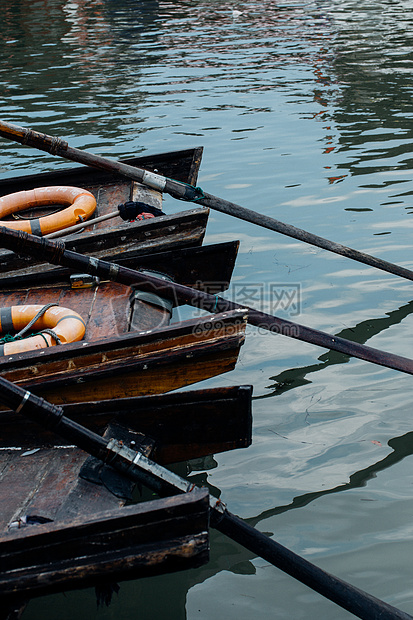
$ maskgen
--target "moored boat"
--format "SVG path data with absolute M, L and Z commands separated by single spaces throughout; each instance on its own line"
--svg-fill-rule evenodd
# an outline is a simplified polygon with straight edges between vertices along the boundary
M 46 398 L 56 404 L 127 397 L 167 392 L 226 372 L 234 368 L 244 337 L 246 322 L 245 311 L 234 311 L 185 321 L 144 332 L 116 334 L 119 323 L 125 325 L 128 318 L 117 306 L 119 299 L 111 297 L 112 308 L 102 316 L 103 309 L 87 321 L 86 333 L 90 336 L 98 334 L 103 325 L 112 329 L 112 335 L 101 338 L 89 338 L 83 341 L 0 357 L 0 374 L 9 380 Z M 72 301 L 68 304 L 65 300 L 65 305 L 75 310 L 77 305 Z M 120 301 L 125 297 L 124 291 L 118 290 Z M 86 310 L 82 315 L 88 317 Z M 89 297 L 88 306 L 92 303 Z
M 63 269 L 51 269 L 48 264 L 30 263 L 10 252 L 3 254 L 4 268 L 0 282 L 0 305 L 4 316 L 12 315 L 8 308 L 56 304 L 79 314 L 85 325 L 84 339 L 80 342 L 9 355 L 10 345 L 4 344 L 0 350 L 0 372 L 6 377 L 60 403 L 134 396 L 169 391 L 227 371 L 234 366 L 245 328 L 245 317 L 240 313 L 228 313 L 220 317 L 203 317 L 191 322 L 169 326 L 173 304 L 156 295 L 135 291 L 133 287 L 125 286 Z M 79 231 L 63 238 L 66 246 L 109 258 L 115 258 L 119 263 L 151 271 L 162 272 L 162 276 L 192 286 L 214 281 L 218 293 L 229 285 L 238 247 L 238 242 L 200 248 L 206 223 L 206 210 L 192 210 L 176 216 L 174 225 L 169 217 L 162 216 L 130 224 L 111 218 L 97 224 L 96 230 Z M 137 192 L 144 192 L 153 201 L 162 201 L 161 194 L 113 174 L 82 167 L 63 172 L 28 176 L 18 179 L 18 188 L 27 190 L 40 183 L 76 183 L 95 194 L 99 210 L 108 211 L 119 201 L 134 197 Z M 139 165 L 147 164 L 152 170 L 166 169 L 192 183 L 196 181 L 202 149 L 194 149 L 138 161 Z M 194 214 L 202 216 L 196 234 L 187 235 L 179 223 L 191 221 Z M 163 231 L 167 220 L 168 235 L 173 231 L 174 242 L 166 247 L 164 235 L 148 235 L 148 229 Z M 0 191 L 13 191 L 17 182 L 3 180 L 0 184 Z M 1 327 L 2 333 L 12 325 L 8 318 Z M 146 235 L 150 241 L 140 243 Z M 47 337 L 49 346 L 55 342 Z
M 58 524 L 50 523 L 32 525 L 0 538 L 1 557 L 0 564 L 0 598 L 3 618 L 18 618 L 30 598 L 42 595 L 83 587 L 96 586 L 110 598 L 113 590 L 120 589 L 115 581 L 156 575 L 196 567 L 206 563 L 209 558 L 209 533 L 208 529 L 209 505 L 207 489 L 196 489 L 193 493 L 137 504 L 114 510 L 109 509 L 87 517 L 77 516 Z
M 65 245 L 69 249 L 98 257 L 111 259 L 113 256 L 139 249 L 140 254 L 165 251 L 177 248 L 201 246 L 205 232 L 209 210 L 204 208 L 190 209 L 169 215 L 165 214 L 149 219 L 131 221 L 123 221 L 119 215 L 118 206 L 130 201 L 141 203 L 162 211 L 162 194 L 155 190 L 146 188 L 140 184 L 107 171 L 97 171 L 86 166 L 80 166 L 64 170 L 0 180 L 0 197 L 23 191 L 29 191 L 35 188 L 59 186 L 72 186 L 84 188 L 93 194 L 97 203 L 96 209 L 91 219 L 84 223 L 84 228 L 72 233 L 62 231 Z M 131 165 L 142 166 L 149 171 L 160 171 L 169 175 L 177 175 L 184 183 L 195 184 L 202 156 L 202 147 L 125 160 Z M 2 276 L 38 272 L 49 267 L 39 261 L 16 255 L 12 251 L 0 250 L 0 266 Z M 30 210 L 13 215 L 17 217 L 37 218 L 41 214 L 50 212 L 51 206 L 42 210 Z
M 121 284 L 94 278 L 84 283 L 83 276 L 75 277 L 75 282 L 52 282 L 48 285 L 36 284 L 36 277 L 30 277 L 26 282 L 19 279 L 19 286 L 4 288 L 0 293 L 0 303 L 3 333 L 10 324 L 11 309 L 23 306 L 48 307 L 51 303 L 69 309 L 80 317 L 85 326 L 85 335 L 82 341 L 8 355 L 8 344 L 4 344 L 0 361 L 0 373 L 6 378 L 30 389 L 56 403 L 75 402 L 127 397 L 170 391 L 225 372 L 233 368 L 243 341 L 246 323 L 246 313 L 240 310 L 173 323 L 169 325 L 172 313 L 172 304 L 153 293 L 149 294 Z M 224 252 L 220 260 L 220 246 L 212 252 L 218 255 L 213 271 L 220 270 L 221 263 L 228 280 L 234 261 L 228 261 L 228 252 Z M 187 271 L 187 278 L 204 281 L 206 273 L 212 274 L 210 267 L 215 262 L 210 260 L 205 263 L 206 267 Z M 48 331 L 37 327 L 37 321 L 32 327 L 35 333 Z M 179 275 L 179 264 L 175 261 L 174 276 Z
M 223 450 L 248 446 L 251 440 L 251 389 L 247 387 L 168 395 L 164 394 L 233 369 L 245 334 L 246 312 L 239 310 L 170 323 L 174 304 L 158 295 L 63 269 L 52 269 L 47 264 L 4 251 L 0 253 L 2 272 L 0 283 L 1 331 L 13 325 L 11 307 L 66 307 L 85 324 L 84 340 L 61 345 L 52 333 L 46 348 L 9 353 L 5 342 L 0 350 L 0 375 L 64 408 L 64 413 L 99 431 L 128 443 L 161 463 L 204 458 Z M 0 582 L 0 597 L 8 604 L 45 593 L 90 585 L 98 582 L 156 574 L 198 565 L 208 560 L 208 494 L 204 489 L 183 497 L 123 507 L 126 501 L 134 499 L 130 483 L 105 466 L 97 465 L 78 448 L 56 440 L 3 408 L 0 412 L 3 442 L 0 448 L 0 460 L 2 468 L 0 522 L 5 534 L 0 537 L 0 552 L 4 560 Z M 78 168 L 62 173 L 18 178 L 18 190 L 55 183 L 80 186 L 94 193 L 97 201 L 96 225 L 62 236 L 67 248 L 159 274 L 163 277 L 194 287 L 213 282 L 217 294 L 229 286 L 239 242 L 201 247 L 208 214 L 207 209 L 193 209 L 171 216 L 163 215 L 129 224 L 105 217 L 122 202 L 142 200 L 157 208 L 162 206 L 161 194 L 111 174 Z M 187 153 L 187 168 L 179 173 L 174 156 L 169 163 L 176 168 L 168 173 L 156 160 L 147 166 L 194 185 L 203 149 L 196 149 Z M 16 183 L 5 181 L 0 182 L 0 193 L 16 192 Z M 47 332 L 34 321 L 33 331 Z
M 133 484 L 107 466 L 100 464 L 76 447 L 11 412 L 2 412 L 0 416 L 1 435 L 0 454 L 2 477 L 0 488 L 0 550 L 1 559 L 0 598 L 4 605 L 52 592 L 75 588 L 174 571 L 199 565 L 208 561 L 208 492 L 204 489 L 178 497 L 123 506 L 133 498 Z M 220 451 L 249 446 L 251 441 L 251 386 L 238 386 L 114 401 L 96 402 L 64 406 L 64 414 L 101 433 L 107 425 L 105 436 L 117 438 L 161 463 L 170 463 L 188 459 L 199 459 Z

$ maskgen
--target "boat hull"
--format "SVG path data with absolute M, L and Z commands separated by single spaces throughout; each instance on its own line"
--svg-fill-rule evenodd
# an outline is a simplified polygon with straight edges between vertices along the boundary
M 105 259 L 114 255 L 138 249 L 142 253 L 157 252 L 186 247 L 195 247 L 202 244 L 208 218 L 209 210 L 204 208 L 194 209 L 141 221 L 125 222 L 119 216 L 103 221 L 93 222 L 101 217 L 117 211 L 117 206 L 128 201 L 143 202 L 162 210 L 163 198 L 160 192 L 145 187 L 141 184 L 106 171 L 97 171 L 85 166 L 62 171 L 32 175 L 11 179 L 0 180 L 0 195 L 52 185 L 71 185 L 87 189 L 95 196 L 97 203 L 96 211 L 90 221 L 93 225 L 85 227 L 83 231 L 63 236 L 66 248 L 75 251 Z M 161 174 L 172 175 L 186 183 L 195 184 L 202 156 L 202 148 L 183 150 L 153 156 L 126 160 L 129 164 L 145 168 L 151 171 L 158 170 Z M 0 271 L 3 276 L 37 272 L 50 269 L 48 265 L 32 258 L 16 256 L 13 252 L 2 250 L 0 254 Z M 38 210 L 26 213 L 30 218 L 45 214 Z

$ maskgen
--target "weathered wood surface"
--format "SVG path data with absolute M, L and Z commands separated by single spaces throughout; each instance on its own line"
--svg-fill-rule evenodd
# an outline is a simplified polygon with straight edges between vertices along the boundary
M 85 279 L 82 274 L 76 274 L 67 269 L 57 269 L 50 271 L 20 275 L 13 275 L 0 278 L 0 307 L 30 303 L 43 304 L 45 299 L 56 304 L 62 298 L 69 304 L 74 304 L 79 308 L 79 312 L 87 322 L 86 340 L 99 338 L 111 333 L 118 334 L 128 331 L 140 331 L 166 325 L 170 323 L 172 308 L 165 309 L 163 301 L 159 298 L 153 303 L 145 303 L 146 295 L 141 293 L 132 295 L 132 288 L 108 283 L 99 283 L 96 279 L 90 278 L 96 285 L 88 289 L 77 287 L 76 283 Z M 151 273 L 162 274 L 186 285 L 218 293 L 228 288 L 238 252 L 238 241 L 204 247 L 185 249 L 140 256 L 140 252 L 133 252 L 133 258 L 124 259 L 122 254 L 117 257 L 119 263 L 144 269 Z M 101 328 L 98 332 L 92 330 L 93 321 Z M 111 329 L 111 321 L 116 323 L 116 330 Z M 77 281 L 72 283 L 71 278 Z
M 5 568 L 0 583 L 0 594 L 15 592 L 32 596 L 46 591 L 89 585 L 91 579 L 107 574 L 120 579 L 191 567 L 205 557 L 205 540 L 203 536 L 192 541 L 194 522 L 186 523 L 180 539 L 176 537 L 176 515 L 168 508 L 168 520 L 161 523 L 164 539 L 174 537 L 173 545 L 154 542 L 152 532 L 157 519 L 145 530 L 146 548 L 125 549 L 125 538 L 129 538 L 129 530 L 118 519 L 116 532 L 105 535 L 105 559 L 103 563 L 98 541 L 93 547 L 98 553 L 87 558 L 86 546 L 81 544 L 83 533 L 89 521 L 101 511 L 111 509 L 112 513 L 99 514 L 99 519 L 115 520 L 125 498 L 113 495 L 113 480 L 101 479 L 100 484 L 94 484 L 78 476 L 88 456 L 76 447 L 67 445 L 11 412 L 5 412 L 0 415 L 0 529 L 6 531 L 10 524 L 26 515 L 52 519 L 51 523 L 10 530 L 7 536 L 0 537 L 0 551 Z M 214 451 L 245 447 L 251 443 L 251 385 L 170 394 L 143 398 L 79 404 L 64 407 L 64 413 L 99 432 L 110 422 L 104 436 L 120 438 L 129 445 L 138 446 L 145 454 L 162 462 L 201 457 Z M 47 554 L 38 556 L 37 531 L 45 540 L 42 544 Z M 133 430 L 121 436 L 118 429 L 119 422 Z M 77 548 L 84 550 L 80 559 L 74 552 Z M 9 540 L 13 541 L 9 547 L 2 545 Z M 15 571 L 12 576 L 7 573 L 12 567 Z M 17 568 L 14 552 L 17 548 Z M 46 556 L 47 569 L 42 563 Z M 148 431 L 155 439 L 147 437 Z M 33 556 L 33 568 L 29 563 Z M 43 443 L 38 451 L 39 440 Z M 124 556 L 125 564 L 119 561 Z M 68 558 L 61 558 L 67 552 Z
M 64 170 L 60 169 L 54 172 L 39 173 L 10 178 L 0 179 L 0 195 L 5 195 L 18 191 L 27 190 L 51 184 L 76 185 L 77 183 L 93 185 L 99 185 L 116 182 L 125 177 L 110 171 L 97 170 L 88 166 L 79 165 Z M 134 166 L 138 166 L 150 171 L 159 173 L 164 175 L 192 185 L 196 184 L 203 151 L 203 146 L 193 148 L 125 159 L 121 162 Z
M 177 248 L 197 246 L 201 245 L 204 237 L 208 218 L 209 210 L 200 208 L 183 211 L 178 213 L 135 222 L 131 225 L 125 222 L 126 228 L 122 225 L 118 226 L 107 227 L 104 234 L 97 237 L 93 230 L 89 230 L 87 236 L 73 235 L 64 239 L 66 247 L 71 250 L 93 255 L 102 258 L 133 249 L 139 248 L 141 254 L 165 251 Z M 0 270 L 2 276 L 21 274 L 49 270 L 50 266 L 44 263 L 38 263 L 24 256 L 19 256 L 6 250 L 0 250 Z
M 151 396 L 63 405 L 64 415 L 69 417 L 95 432 L 102 434 L 109 423 L 116 422 L 134 431 L 143 433 L 153 439 L 152 458 L 158 462 L 164 464 L 201 457 L 225 451 L 249 446 L 251 442 L 252 417 L 251 410 L 252 386 L 235 386 L 202 390 L 194 390 Z M 0 460 L 2 453 L 13 452 L 20 460 L 21 454 L 31 449 L 65 446 L 65 442 L 52 433 L 25 419 L 22 415 L 7 411 L 0 411 Z M 3 497 L 0 481 L 0 497 Z M 3 503 L 0 498 L 0 513 Z M 27 455 L 25 462 L 31 457 Z
M 245 335 L 246 317 L 243 309 L 176 323 L 159 329 L 145 332 L 125 334 L 94 341 L 85 341 L 0 358 L 0 373 L 6 378 L 46 398 L 55 404 L 128 397 L 166 392 L 224 373 L 234 368 Z M 122 313 L 116 324 L 114 310 L 110 316 L 109 308 L 104 316 L 93 321 L 89 329 L 96 334 L 105 322 L 105 330 L 109 323 L 115 331 L 120 320 L 125 322 L 126 318 Z M 61 302 L 65 306 L 77 310 L 73 305 Z M 84 312 L 79 312 L 83 317 L 88 315 Z
M 209 503 L 207 490 L 195 489 L 192 493 L 139 504 L 101 513 L 95 516 L 81 517 L 57 524 L 49 523 L 11 531 L 0 538 L 0 600 L 7 601 L 10 597 L 35 596 L 55 591 L 104 583 L 114 579 L 128 579 L 184 569 L 200 565 L 208 560 L 208 523 Z
M 206 288 L 215 294 L 226 290 L 229 286 L 239 247 L 239 241 L 223 243 L 191 248 L 176 248 L 172 250 L 147 254 L 147 249 L 136 249 L 105 257 L 105 260 L 110 260 L 124 266 L 135 269 L 151 270 L 167 275 L 177 282 L 193 288 Z M 28 288 L 59 284 L 68 285 L 73 270 L 62 268 L 52 268 L 39 272 L 31 272 L 23 274 L 18 272 L 6 276 L 0 275 L 0 290 L 5 291 L 17 288 Z
M 115 401 L 96 402 L 64 406 L 64 413 L 94 431 L 109 437 L 115 436 L 136 449 L 138 448 L 162 464 L 203 457 L 221 451 L 245 447 L 251 444 L 251 386 L 237 386 Z M 85 453 L 49 432 L 24 419 L 21 415 L 6 411 L 0 413 L 0 532 L 24 515 L 36 515 L 56 522 L 124 505 L 124 489 L 115 495 L 113 478 L 109 487 L 105 483 L 93 484 L 79 477 L 79 473 L 87 457 Z M 120 429 L 128 429 L 128 435 L 120 433 Z
M 168 326 L 169 312 L 138 300 L 130 305 L 131 288 L 106 281 L 81 290 L 61 285 L 60 275 L 41 289 L 30 284 L 7 290 L 2 282 L 1 306 L 56 302 L 80 312 L 87 322 L 85 342 L 1 359 L 0 373 L 57 403 L 73 402 L 69 413 L 101 432 L 113 419 L 132 428 L 133 437 L 149 432 L 148 448 L 162 463 L 200 457 L 219 451 L 247 446 L 251 441 L 251 388 L 228 389 L 211 396 L 208 392 L 135 399 L 136 395 L 165 392 L 232 369 L 244 338 L 245 318 L 243 311 L 219 315 Z M 187 568 L 208 560 L 208 494 L 195 501 L 194 496 L 164 500 L 152 509 L 146 504 L 120 509 L 125 500 L 113 494 L 105 483 L 95 484 L 78 476 L 86 457 L 82 451 L 47 437 L 9 412 L 0 412 L 3 443 L 0 447 L 0 526 L 3 530 L 26 514 L 51 519 L 50 523 L 12 530 L 0 539 L 1 568 L 0 597 L 6 600 L 92 584 L 98 579 L 123 579 Z M 106 258 L 114 245 L 127 265 L 141 259 L 143 268 L 163 271 L 167 265 L 173 278 L 180 274 L 188 284 L 206 280 L 229 285 L 238 244 L 227 244 L 225 265 L 214 259 L 215 249 L 187 252 L 179 256 L 170 251 L 156 256 L 147 256 L 157 250 L 201 245 L 209 210 L 197 209 L 173 216 L 165 216 L 131 225 L 99 222 L 91 233 L 71 235 L 64 240 L 68 248 Z M 111 212 L 118 203 L 141 198 L 148 190 L 115 176 L 85 168 L 52 175 L 38 175 L 18 180 L 18 189 L 0 181 L 0 194 L 55 183 L 79 185 L 95 192 L 101 214 Z M 13 265 L 13 275 L 29 273 L 34 262 L 5 252 L 0 254 L 3 277 Z M 202 151 L 188 154 L 189 169 L 182 181 L 195 184 Z M 176 156 L 171 158 L 172 170 L 167 175 L 179 179 Z M 159 205 L 160 196 L 151 191 L 145 199 Z M 127 330 L 147 328 L 147 332 L 135 334 Z M 110 399 L 99 411 L 99 399 Z M 146 167 L 158 172 L 156 161 Z M 86 407 L 77 402 L 94 398 Z M 48 264 L 39 269 L 50 270 Z
M 63 238 L 67 248 L 103 258 L 114 252 L 118 253 L 139 247 L 142 252 L 159 251 L 180 247 L 188 247 L 200 245 L 204 237 L 209 209 L 191 209 L 189 211 L 144 221 L 125 222 L 118 217 L 86 227 L 84 232 L 71 234 Z M 118 205 L 130 200 L 145 202 L 162 209 L 162 195 L 139 184 L 110 173 L 97 172 L 87 167 L 81 167 L 62 172 L 41 174 L 0 181 L 0 191 L 1 195 L 35 187 L 57 184 L 68 184 L 83 187 L 93 193 L 97 201 L 97 209 L 92 219 L 116 211 Z M 144 159 L 149 170 L 153 170 L 165 166 L 169 172 L 179 174 L 186 182 L 195 183 L 202 155 L 202 149 L 192 149 L 182 152 L 175 152 Z M 48 269 L 48 265 L 38 263 L 26 257 L 16 256 L 13 252 L 2 250 L 0 254 L 0 267 L 2 276 Z M 140 158 L 135 158 L 130 161 L 139 166 Z

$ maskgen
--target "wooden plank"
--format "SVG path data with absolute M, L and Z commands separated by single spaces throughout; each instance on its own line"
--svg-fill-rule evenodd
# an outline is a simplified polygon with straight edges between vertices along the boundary
M 0 478 L 0 529 L 4 530 L 11 523 L 26 515 L 37 515 L 54 520 L 65 497 L 75 485 L 80 467 L 85 458 L 84 453 L 76 448 L 63 447 L 61 448 L 43 448 L 33 453 L 25 455 L 25 450 L 15 450 L 8 455 L 1 451 L 0 460 L 2 471 Z
M 108 248 L 116 248 L 116 252 L 122 252 L 134 247 L 151 252 L 156 248 L 160 251 L 177 247 L 185 247 L 202 244 L 209 213 L 208 209 L 190 209 L 190 210 L 140 221 L 131 223 L 114 220 L 112 225 L 106 229 L 104 237 L 94 231 L 88 231 L 87 235 L 70 235 L 64 239 L 66 248 L 78 252 L 87 254 L 93 253 L 98 258 L 108 255 Z
M 134 334 L 132 333 L 89 343 L 84 342 L 3 357 L 0 362 L 0 370 L 4 377 L 21 385 L 57 403 L 118 398 L 165 392 L 226 372 L 234 367 L 240 347 L 244 340 L 246 316 L 243 310 L 239 310 L 186 321 L 153 331 Z
M 209 291 L 216 294 L 226 290 L 229 286 L 238 252 L 239 246 L 239 240 L 230 242 L 155 253 L 149 255 L 141 256 L 134 250 L 109 258 L 114 262 L 133 269 L 147 269 L 160 272 L 169 276 L 175 281 L 190 287 Z
M 228 288 L 235 264 L 239 246 L 239 241 L 189 248 L 177 248 L 172 251 L 156 252 L 149 254 L 139 248 L 133 250 L 107 256 L 105 260 L 110 260 L 124 266 L 135 269 L 146 269 L 162 273 L 170 277 L 175 281 L 194 288 L 201 288 L 217 294 Z M 51 268 L 41 272 L 20 275 L 14 274 L 4 277 L 0 277 L 0 286 L 3 291 L 17 288 L 49 285 L 54 284 L 67 285 L 73 270 L 62 268 Z
M 92 254 L 98 258 L 105 258 L 109 253 L 109 248 L 116 248 L 116 253 L 139 247 L 141 253 L 150 253 L 156 251 L 170 250 L 176 248 L 198 246 L 202 243 L 205 233 L 209 210 L 204 208 L 198 208 L 178 213 L 135 222 L 132 225 L 128 223 L 116 224 L 105 229 L 104 237 L 99 231 L 89 230 L 86 235 L 73 234 L 64 238 L 66 248 L 84 254 Z M 38 263 L 25 256 L 19 256 L 7 250 L 0 250 L 0 268 L 2 276 L 30 273 L 35 265 L 36 271 L 44 271 L 50 269 L 50 265 L 43 263 Z
M 77 518 L 65 523 L 39 525 L 14 531 L 0 537 L 0 591 L 3 597 L 35 596 L 64 589 L 89 586 L 102 580 L 134 578 L 178 570 L 200 565 L 208 560 L 208 523 L 209 501 L 206 489 L 195 489 L 192 493 L 126 507 L 113 511 L 106 511 L 91 519 Z
M 251 402 L 252 390 L 251 386 L 236 386 L 230 387 L 188 391 L 142 397 L 72 404 L 63 406 L 64 414 L 101 435 L 109 423 L 115 421 L 131 429 L 152 437 L 155 442 L 153 457 L 160 463 L 169 463 L 196 458 L 228 450 L 250 446 L 252 423 Z M 0 455 L 5 453 L 7 448 L 20 447 L 22 452 L 32 448 L 60 445 L 66 443 L 53 433 L 44 429 L 26 419 L 20 414 L 4 410 L 0 415 Z
M 20 455 L 24 452 L 18 452 L 14 451 L 8 454 L 2 451 L 0 455 L 1 470 L 0 485 L 0 490 L 2 503 L 0 524 L 3 529 L 25 512 L 25 507 L 31 500 L 36 493 L 49 466 L 49 460 L 45 452 L 40 451 L 30 456 L 24 457 Z
M 94 370 L 92 376 L 85 377 L 85 371 L 66 373 L 64 377 L 58 377 L 45 381 L 18 381 L 19 384 L 56 404 L 69 403 L 88 400 L 129 397 L 140 395 L 157 394 L 181 388 L 233 370 L 237 359 L 239 348 L 242 343 L 241 337 L 229 337 L 226 341 L 218 341 L 207 346 L 192 345 L 184 350 L 172 351 L 165 360 L 165 353 L 148 355 L 139 361 L 135 359 L 126 370 L 123 363 L 99 370 Z
M 189 218 L 182 213 L 182 218 L 163 216 L 155 224 L 149 220 L 132 222 L 125 222 L 119 217 L 85 227 L 85 231 L 64 237 L 67 248 L 84 253 L 92 253 L 99 257 L 107 256 L 109 248 L 117 248 L 118 253 L 139 245 L 148 248 L 153 245 L 166 249 L 195 245 L 202 243 L 208 214 L 208 209 L 194 209 L 191 214 L 192 220 L 188 229 Z M 116 211 L 118 205 L 130 200 L 146 201 L 158 208 L 162 208 L 162 195 L 139 184 L 108 172 L 96 171 L 87 167 L 78 167 L 67 171 L 0 180 L 1 195 L 45 185 L 68 184 L 83 187 L 93 193 L 97 201 L 97 207 L 92 219 Z M 190 150 L 160 155 L 149 158 L 128 160 L 133 165 L 147 165 L 148 170 L 159 168 L 163 175 L 165 170 L 179 175 L 185 182 L 195 182 L 202 155 L 202 149 L 190 149 Z M 49 269 L 46 264 L 39 265 L 32 259 L 17 256 L 11 252 L 3 250 L 0 253 L 0 267 L 3 275 L 20 272 Z M 194 217 L 198 217 L 198 224 L 194 221 Z
M 8 528 L 21 529 L 27 521 L 40 518 L 52 521 L 69 521 L 81 515 L 85 518 L 111 508 L 119 508 L 132 498 L 133 483 L 112 469 L 99 464 L 99 468 L 89 466 L 87 479 L 80 474 L 86 463 L 90 458 L 86 453 L 74 446 L 65 446 L 57 445 L 49 447 L 43 445 L 40 449 L 19 449 L 0 450 L 0 531 Z M 154 442 L 146 438 L 140 433 L 131 432 L 118 424 L 114 425 L 109 423 L 103 435 L 109 438 L 115 437 L 127 443 L 133 440 L 136 447 L 142 450 L 146 456 L 150 456 Z

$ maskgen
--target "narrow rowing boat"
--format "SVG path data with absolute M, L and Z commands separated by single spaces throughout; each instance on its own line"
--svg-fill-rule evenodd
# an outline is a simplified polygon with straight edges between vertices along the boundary
M 0 358 L 0 371 L 5 377 L 46 396 L 56 403 L 106 399 L 165 392 L 217 375 L 234 367 L 245 329 L 245 313 L 235 312 L 216 317 L 201 317 L 185 323 L 169 325 L 173 307 L 159 296 L 142 293 L 133 288 L 60 269 L 51 270 L 49 265 L 25 259 L 5 251 L 0 257 L 3 262 L 0 296 L 0 305 L 4 316 L 9 316 L 9 307 L 58 304 L 80 315 L 85 323 L 84 341 L 8 356 L 6 344 Z M 180 215 L 158 217 L 131 223 L 119 222 L 113 218 L 98 223 L 94 229 L 73 233 L 64 238 L 65 247 L 89 252 L 95 257 L 104 256 L 134 267 L 162 273 L 164 277 L 193 286 L 209 282 L 218 283 L 216 293 L 228 287 L 239 243 L 200 247 L 205 230 L 207 210 L 191 210 Z M 82 167 L 61 172 L 27 176 L 0 182 L 0 191 L 27 190 L 39 184 L 75 184 L 92 192 L 97 200 L 97 215 L 105 214 L 121 202 L 145 193 L 146 201 L 162 206 L 161 193 L 113 174 Z M 167 170 L 193 184 L 196 180 L 203 149 L 199 148 L 129 161 L 148 166 L 148 170 Z M 195 217 L 196 228 L 185 228 Z
M 6 343 L 0 351 L 0 374 L 61 406 L 65 414 L 96 431 L 135 446 L 161 463 L 210 458 L 215 452 L 248 446 L 251 441 L 251 388 L 247 386 L 169 394 L 165 393 L 233 369 L 244 338 L 246 315 L 243 309 L 171 323 L 173 304 L 156 294 L 74 272 L 69 269 L 52 269 L 46 264 L 3 251 L 0 255 L 0 328 L 12 325 L 10 308 L 54 304 L 68 308 L 85 323 L 84 341 L 9 354 Z M 156 574 L 198 565 L 208 560 L 208 493 L 204 489 L 182 498 L 165 499 L 124 507 L 126 501 L 137 500 L 128 481 L 108 468 L 97 464 L 74 446 L 56 441 L 50 433 L 41 431 L 3 408 L 0 412 L 0 464 L 2 475 L 0 490 L 0 528 L 5 532 L 0 538 L 1 570 L 0 595 L 8 606 L 32 596 L 120 579 Z M 238 242 L 201 247 L 209 210 L 193 209 L 173 216 L 163 216 L 130 223 L 103 218 L 90 228 L 64 235 L 65 247 L 159 274 L 163 277 L 194 287 L 212 283 L 217 294 L 228 287 L 237 254 Z M 160 194 L 113 175 L 84 168 L 64 173 L 25 177 L 13 182 L 0 181 L 0 192 L 6 193 L 55 183 L 80 186 L 93 193 L 97 201 L 96 220 L 112 212 L 121 202 L 146 200 L 151 206 L 163 206 Z M 171 176 L 181 175 L 184 182 L 195 183 L 202 151 L 198 149 L 170 158 Z M 166 171 L 157 158 L 147 163 L 149 169 Z M 179 159 L 186 161 L 186 169 L 176 166 Z
M 111 259 L 115 254 L 126 253 L 139 248 L 140 254 L 165 251 L 177 248 L 201 246 L 204 236 L 209 212 L 206 208 L 191 209 L 174 214 L 130 222 L 122 220 L 119 216 L 118 206 L 130 201 L 142 203 L 162 210 L 162 196 L 160 192 L 146 188 L 140 184 L 110 172 L 94 170 L 86 166 L 82 166 L 58 171 L 0 180 L 0 196 L 5 196 L 22 190 L 28 191 L 34 188 L 60 186 L 74 186 L 83 188 L 91 192 L 96 198 L 97 206 L 89 225 L 86 221 L 84 229 L 70 234 L 66 232 L 63 238 L 66 248 L 103 258 Z M 134 166 L 142 166 L 149 171 L 163 171 L 167 174 L 177 174 L 184 183 L 195 184 L 202 156 L 202 147 L 197 148 L 129 159 L 128 163 Z M 2 276 L 33 272 L 37 273 L 48 266 L 35 260 L 20 256 L 16 256 L 13 252 L 2 250 L 0 254 L 0 266 Z M 19 213 L 18 217 L 36 218 L 51 211 L 52 207 Z
M 197 566 L 208 561 L 208 492 L 202 489 L 181 497 L 145 502 L 124 507 L 136 494 L 130 481 L 105 466 L 96 467 L 96 461 L 74 446 L 9 411 L 0 413 L 0 463 L 2 474 L 0 489 L 0 541 L 0 596 L 4 605 L 52 592 L 156 574 Z M 238 386 L 102 402 L 95 402 L 63 406 L 64 414 L 74 420 L 79 419 L 89 428 L 119 438 L 127 445 L 137 446 L 147 455 L 161 463 L 170 463 L 190 459 L 198 459 L 193 468 L 200 467 L 199 460 L 220 451 L 249 446 L 251 442 L 251 386 Z

